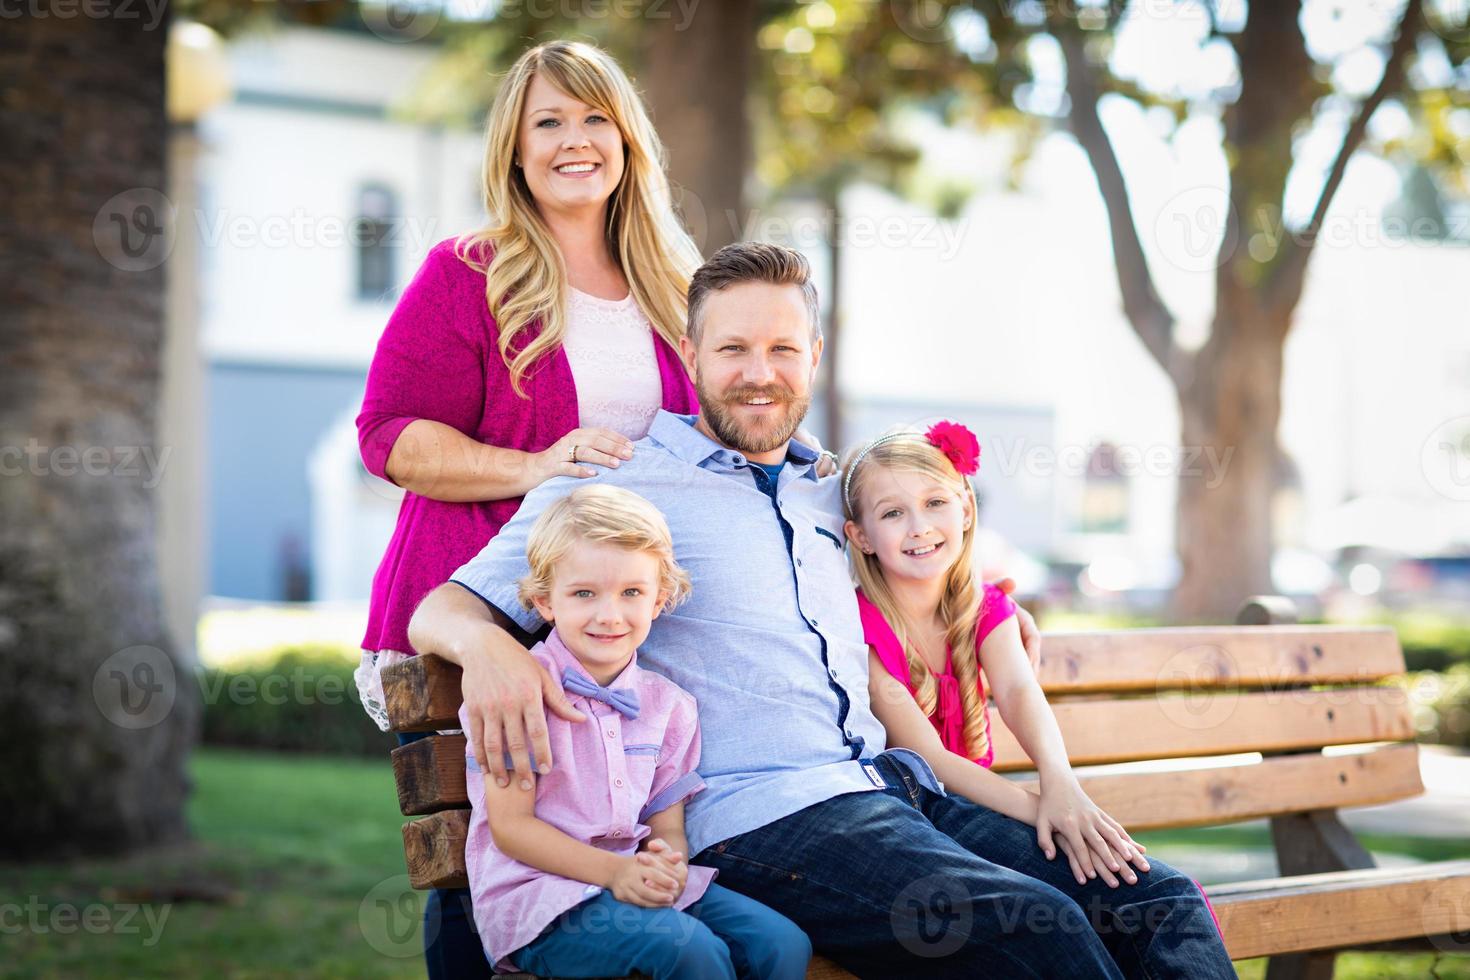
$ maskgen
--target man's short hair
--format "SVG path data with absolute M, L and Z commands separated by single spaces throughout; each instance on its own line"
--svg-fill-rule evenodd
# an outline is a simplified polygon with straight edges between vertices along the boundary
M 811 340 L 814 345 L 821 335 L 817 293 L 806 258 L 797 250 L 773 244 L 754 242 L 737 242 L 721 248 L 693 273 L 688 292 L 688 337 L 697 346 L 700 338 L 705 303 L 710 294 L 745 282 L 761 282 L 776 285 L 795 285 L 801 288 L 811 324 Z
M 554 567 L 578 540 L 605 543 L 633 552 L 648 552 L 659 560 L 659 589 L 667 594 L 665 609 L 671 608 L 690 594 L 690 576 L 675 562 L 670 530 L 661 512 L 645 498 L 627 489 L 601 484 L 578 487 L 546 508 L 529 531 L 526 550 L 530 572 L 518 582 L 519 599 L 527 609 L 534 608 L 532 600 L 550 594 Z

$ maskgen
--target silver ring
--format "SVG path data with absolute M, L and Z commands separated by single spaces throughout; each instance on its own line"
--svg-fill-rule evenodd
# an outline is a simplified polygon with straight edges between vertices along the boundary
M 577 462 L 576 453 L 579 447 L 575 444 L 573 444 L 570 449 L 569 458 L 571 462 Z

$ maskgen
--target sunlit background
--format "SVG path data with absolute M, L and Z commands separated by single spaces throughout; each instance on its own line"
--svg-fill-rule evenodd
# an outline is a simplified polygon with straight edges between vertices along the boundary
M 1399 631 L 1428 795 L 1347 815 L 1383 866 L 1470 855 L 1470 122 L 1470 3 L 1433 0 L 1400 32 L 1419 0 L 1307 0 L 1298 19 L 1284 3 L 862 0 L 422 0 L 391 7 L 345 0 L 138 0 L 111 30 L 166 32 L 167 181 L 126 192 L 171 219 L 164 255 L 134 267 L 104 247 L 110 202 L 84 201 L 93 228 L 67 240 L 125 272 L 161 268 L 165 323 L 155 441 L 138 478 L 155 503 L 159 581 L 136 587 L 162 609 L 180 678 L 199 677 L 203 712 L 171 735 L 189 756 L 188 843 L 136 856 L 0 869 L 1 891 L 65 902 L 173 910 L 156 948 L 148 930 L 12 930 L 0 895 L 1 975 L 422 976 L 415 905 L 395 931 L 373 915 L 419 901 L 406 886 L 386 735 L 358 710 L 354 679 L 373 575 L 395 523 L 402 491 L 364 470 L 354 425 L 375 346 L 397 299 L 435 243 L 482 227 L 482 124 L 502 71 L 532 42 L 570 36 L 608 47 L 644 90 L 667 151 L 679 212 L 704 254 L 738 238 L 783 242 L 808 255 L 820 290 L 829 353 L 807 428 L 838 451 L 897 422 L 963 420 L 982 441 L 980 562 L 987 578 L 1010 576 L 1047 631 L 1228 622 L 1250 594 L 1288 595 L 1304 621 L 1387 624 Z M 1274 875 L 1269 832 L 1256 823 L 1154 835 L 1150 845 L 1208 883 Z M 1470 956 L 1373 954 L 1341 957 L 1337 976 L 1470 976 Z M 1301 63 L 1244 44 L 1246 19 L 1271 16 L 1306 39 Z M 77 57 L 55 43 L 43 55 L 0 58 L 0 67 L 75 69 Z M 31 24 L 0 23 L 0 32 L 58 26 L 66 0 L 27 0 Z M 126 62 L 109 79 L 140 87 L 150 66 Z M 48 780 L 81 758 L 64 752 L 38 766 Z M 1242 134 L 1241 113 L 1271 125 Z M 16 633 L 0 614 L 0 649 Z

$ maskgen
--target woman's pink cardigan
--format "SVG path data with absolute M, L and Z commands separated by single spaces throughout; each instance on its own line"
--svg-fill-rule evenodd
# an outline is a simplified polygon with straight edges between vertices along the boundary
M 523 383 L 528 399 L 517 397 L 496 344 L 496 326 L 486 307 L 485 276 L 455 257 L 453 239 L 435 245 L 396 305 L 378 345 L 368 375 L 363 406 L 357 420 L 361 457 L 368 471 L 386 480 L 386 462 L 399 433 L 416 418 L 442 422 L 485 444 L 531 452 L 542 451 L 579 424 L 578 399 L 567 358 L 560 347 L 540 361 Z M 471 503 L 442 502 L 406 492 L 393 535 L 374 579 L 364 650 L 413 652 L 406 635 L 408 622 L 417 604 L 490 540 L 518 508 L 521 498 Z M 698 412 L 696 394 L 677 353 L 654 331 L 653 341 L 663 388 L 663 408 L 685 414 Z

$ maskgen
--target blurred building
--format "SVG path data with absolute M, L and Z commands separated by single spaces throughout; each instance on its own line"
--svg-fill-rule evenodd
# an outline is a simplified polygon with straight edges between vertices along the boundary
M 230 44 L 236 98 L 205 119 L 198 233 L 208 377 L 210 593 L 250 599 L 363 599 L 396 513 L 398 491 L 361 471 L 353 426 L 368 362 L 398 293 L 433 243 L 480 225 L 480 135 L 401 121 L 392 111 L 436 53 L 432 47 L 319 30 L 291 29 Z M 954 417 L 974 427 L 984 446 L 979 486 L 994 563 L 1039 588 L 1043 561 L 1104 593 L 1159 594 L 1174 581 L 1174 502 L 1180 465 L 1215 473 L 1229 461 L 1179 447 L 1175 394 L 1122 317 L 1103 207 L 1082 152 L 1064 134 L 1043 139 L 1016 190 L 985 186 L 952 223 L 871 187 L 851 187 L 842 200 L 843 285 L 839 367 L 844 397 L 844 445 L 896 423 Z M 1423 453 L 1460 437 L 1453 421 L 1470 413 L 1470 334 L 1461 311 L 1470 250 L 1457 236 L 1413 242 L 1365 231 L 1319 245 L 1286 356 L 1278 587 L 1320 589 L 1326 560 L 1357 546 L 1417 554 L 1470 552 L 1470 471 L 1462 495 L 1426 474 Z M 1197 345 L 1208 330 L 1212 277 L 1211 248 L 1179 250 L 1158 225 L 1143 228 L 1158 287 L 1179 316 L 1182 342 Z M 1196 190 L 1187 177 L 1133 181 L 1135 215 L 1161 214 Z M 1334 210 L 1355 218 L 1385 210 L 1354 163 Z M 763 237 L 789 238 L 798 208 L 776 215 Z M 811 252 L 826 303 L 827 260 L 820 243 Z M 974 139 L 960 145 L 961 167 L 977 168 Z M 954 151 L 948 131 L 925 150 Z M 819 398 L 809 426 L 824 432 Z M 1140 167 L 1123 145 L 1125 169 Z
M 396 512 L 397 490 L 360 470 L 353 426 L 373 350 L 399 292 L 434 243 L 482 224 L 479 178 L 482 135 L 404 121 L 394 111 L 438 52 L 432 45 L 392 43 L 371 34 L 287 27 L 265 35 L 243 35 L 229 45 L 235 97 L 202 122 L 201 200 L 192 232 L 200 240 L 203 348 L 207 359 L 209 592 L 254 600 L 363 598 Z

